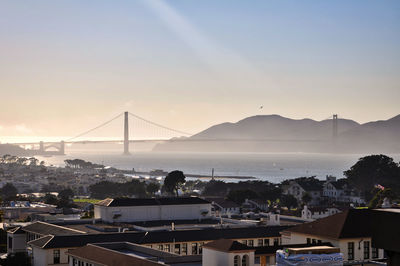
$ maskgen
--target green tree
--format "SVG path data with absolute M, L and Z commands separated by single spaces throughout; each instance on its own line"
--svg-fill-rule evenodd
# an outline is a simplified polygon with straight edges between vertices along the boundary
M 1 192 L 2 198 L 7 201 L 15 199 L 18 192 L 15 186 L 11 183 L 7 183 L 1 188 Z
M 161 184 L 152 182 L 146 185 L 146 190 L 148 194 L 153 196 L 158 190 L 159 192 L 160 186 L 160 185 Z
M 348 179 L 351 185 L 363 192 L 367 200 L 372 198 L 371 192 L 375 185 L 379 184 L 385 187 L 391 187 L 397 195 L 400 191 L 400 172 L 398 164 L 394 162 L 392 158 L 384 155 L 372 155 L 360 158 L 356 164 L 352 166 L 349 170 L 345 171 L 344 174 Z
M 29 165 L 33 166 L 37 166 L 39 162 L 39 160 L 34 157 L 30 157 L 29 159 L 30 163 Z
M 48 193 L 44 196 L 43 200 L 46 204 L 55 205 L 59 204 L 58 203 L 58 200 L 56 196 L 52 194 Z
M 58 198 L 63 199 L 69 200 L 70 199 L 74 196 L 74 191 L 73 193 L 72 189 L 68 188 L 67 189 L 63 189 L 63 190 L 59 192 L 58 197 Z
M 296 198 L 292 195 L 287 195 L 283 194 L 282 196 L 281 194 L 280 201 L 281 205 L 290 208 L 288 209 L 299 206 L 298 205 L 298 202 Z
M 380 190 L 375 189 L 376 193 L 369 203 L 368 208 L 377 208 L 381 206 L 383 202 L 384 199 L 387 198 L 391 201 L 392 200 L 396 197 L 390 188 L 386 188 L 382 190 L 378 189 Z
M 167 192 L 173 194 L 175 193 L 178 198 L 178 191 L 179 189 L 185 182 L 186 177 L 185 176 L 182 171 L 176 170 L 169 173 L 168 174 L 165 178 L 164 183 L 164 187 Z
M 302 199 L 303 203 L 308 204 L 312 199 L 311 195 L 307 192 L 305 192 L 302 197 Z
M 230 191 L 227 196 L 228 199 L 238 204 L 242 204 L 246 199 L 255 199 L 259 197 L 257 193 L 252 190 L 246 189 L 244 190 L 240 190 Z

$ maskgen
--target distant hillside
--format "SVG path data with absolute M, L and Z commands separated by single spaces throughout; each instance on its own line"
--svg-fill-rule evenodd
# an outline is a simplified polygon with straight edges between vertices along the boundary
M 400 152 L 400 114 L 390 119 L 366 123 L 359 126 L 346 131 L 341 134 L 339 139 L 342 149 L 350 148 L 360 152 L 378 152 L 378 151 L 390 153 L 396 153 Z
M 235 123 L 225 123 L 213 126 L 191 137 L 193 139 L 221 139 L 225 138 L 242 139 L 285 139 L 289 140 L 296 139 L 328 139 L 332 137 L 332 120 L 325 120 L 320 122 L 309 119 L 294 120 L 277 115 L 261 115 L 246 118 Z M 341 119 L 338 121 L 339 127 L 339 133 L 353 128 L 359 126 L 357 122 L 350 120 L 345 120 Z
M 213 126 L 186 139 L 186 141 L 172 142 L 157 145 L 153 150 L 162 151 L 247 151 L 286 152 L 350 152 L 354 153 L 367 151 L 374 152 L 400 152 L 399 142 L 400 144 L 400 115 L 388 120 L 367 123 L 362 125 L 352 120 L 338 119 L 338 138 L 334 145 L 332 138 L 332 120 L 317 121 L 310 119 L 304 119 L 298 120 L 287 118 L 277 115 L 260 115 L 246 118 L 235 123 L 224 123 Z
M 18 156 L 30 156 L 31 154 L 31 152 L 23 149 L 18 146 L 9 144 L 0 144 L 0 156 L 7 154 Z

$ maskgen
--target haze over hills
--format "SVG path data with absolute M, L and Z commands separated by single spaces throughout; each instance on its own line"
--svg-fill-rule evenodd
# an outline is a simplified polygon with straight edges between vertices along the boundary
M 354 153 L 366 152 L 377 153 L 400 153 L 400 115 L 384 121 L 378 121 L 360 124 L 352 120 L 344 119 L 338 119 L 338 135 L 335 141 L 333 137 L 333 124 L 332 119 L 320 121 L 309 119 L 296 120 L 276 115 L 259 115 L 246 118 L 235 123 L 224 123 L 213 126 L 188 138 L 184 141 L 159 144 L 153 149 L 159 151 L 213 151 L 278 152 L 321 152 Z

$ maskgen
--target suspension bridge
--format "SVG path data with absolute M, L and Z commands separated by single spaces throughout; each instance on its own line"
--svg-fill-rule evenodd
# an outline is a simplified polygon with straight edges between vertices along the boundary
M 280 139 L 240 139 L 220 138 L 216 139 L 210 138 L 203 139 L 199 138 L 188 138 L 194 134 L 183 131 L 162 125 L 139 116 L 130 112 L 124 112 L 99 125 L 68 139 L 57 142 L 56 141 L 50 142 L 45 141 L 35 142 L 11 143 L 26 149 L 28 147 L 39 155 L 43 155 L 48 154 L 50 150 L 52 150 L 51 155 L 64 155 L 66 145 L 71 144 L 98 144 L 103 143 L 118 144 L 123 143 L 123 154 L 128 155 L 131 153 L 130 148 L 130 143 L 151 143 L 174 142 L 242 142 L 246 141 L 267 142 L 296 142 L 300 141 L 307 142 L 316 142 L 327 141 L 328 139 L 322 140 L 320 139 L 296 140 Z M 83 139 L 81 138 L 108 125 L 112 122 L 121 118 L 123 116 L 123 139 L 97 140 Z M 143 131 L 143 127 L 147 126 L 151 126 L 156 133 L 156 138 L 130 138 L 130 126 L 129 128 L 130 117 L 133 121 L 133 131 Z M 332 119 L 332 138 L 329 139 L 335 141 L 338 135 L 338 115 L 335 114 L 328 119 Z

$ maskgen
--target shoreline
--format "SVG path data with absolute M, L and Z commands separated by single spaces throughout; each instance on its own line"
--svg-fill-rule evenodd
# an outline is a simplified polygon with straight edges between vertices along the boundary
M 253 176 L 225 176 L 227 175 L 221 176 L 214 176 L 214 177 L 210 175 L 192 174 L 185 174 L 185 176 L 189 178 L 208 179 L 213 179 L 220 180 L 229 179 L 248 180 L 256 180 L 257 178 Z M 158 174 L 149 172 L 140 172 L 134 171 L 136 172 L 131 172 L 135 175 L 143 175 L 159 177 L 164 177 L 168 174 L 167 172 Z

